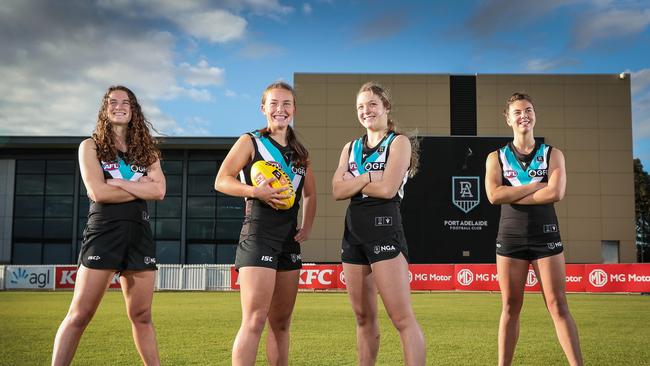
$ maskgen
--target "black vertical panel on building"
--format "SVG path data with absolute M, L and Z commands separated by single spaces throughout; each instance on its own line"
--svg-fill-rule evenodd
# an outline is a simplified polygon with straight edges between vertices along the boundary
M 409 249 L 410 263 L 495 263 L 495 242 L 500 214 L 500 206 L 490 205 L 485 192 L 485 162 L 488 154 L 506 144 L 512 137 L 458 137 L 422 137 L 421 144 L 419 173 L 405 185 L 405 196 L 402 202 L 402 212 L 404 227 Z M 471 189 L 470 201 L 465 202 L 459 189 L 459 182 L 466 182 L 465 187 Z
M 469 75 L 450 75 L 450 114 L 451 126 L 450 130 L 452 136 L 460 135 L 471 136 L 477 136 L 476 77 Z

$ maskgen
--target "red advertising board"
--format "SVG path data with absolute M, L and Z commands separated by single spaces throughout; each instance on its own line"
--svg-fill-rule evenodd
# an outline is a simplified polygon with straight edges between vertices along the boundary
M 495 291 L 499 291 L 498 279 L 496 269 L 496 265 L 492 264 L 458 264 L 454 266 L 454 286 L 456 290 L 461 290 L 470 291 L 474 290 Z
M 413 264 L 409 266 L 409 274 L 410 288 L 413 290 L 454 290 L 454 264 Z
M 565 268 L 566 268 L 566 292 L 585 292 L 585 264 L 567 264 Z
M 340 280 L 340 265 L 304 265 L 300 272 L 299 283 L 299 289 L 335 289 L 339 288 Z M 238 278 L 239 274 L 233 266 L 231 269 L 231 289 L 239 289 L 239 285 Z
M 585 267 L 584 276 L 586 280 L 586 292 L 650 292 L 650 265 L 644 264 L 587 264 Z
M 56 266 L 55 285 L 55 289 L 59 289 L 74 288 L 78 266 Z M 119 276 L 116 274 L 113 278 L 110 284 L 109 288 L 121 288 L 119 280 Z

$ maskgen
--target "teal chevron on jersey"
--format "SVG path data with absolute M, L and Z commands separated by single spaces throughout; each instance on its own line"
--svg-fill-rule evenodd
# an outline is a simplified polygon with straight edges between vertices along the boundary
M 351 151 L 352 153 L 350 159 L 356 163 L 357 170 L 357 174 L 353 173 L 355 175 L 359 175 L 363 174 L 368 170 L 364 167 L 368 163 L 372 163 L 376 162 L 380 160 L 385 163 L 385 153 L 387 150 L 387 148 L 395 137 L 395 133 L 391 132 L 384 138 L 378 149 L 364 159 L 363 156 L 364 138 L 362 137 L 354 141 Z
M 541 182 L 548 179 L 548 163 L 551 146 L 541 143 L 537 148 L 529 164 L 525 167 L 517 158 L 515 153 L 509 144 L 503 147 L 499 151 L 499 158 L 502 164 L 503 178 L 513 186 L 518 186 L 528 184 L 535 182 Z
M 297 169 L 293 164 L 293 161 L 286 161 L 282 153 L 267 136 L 263 136 L 258 130 L 250 133 L 254 138 L 258 151 L 264 160 L 270 162 L 275 162 L 280 165 L 281 169 L 288 175 L 295 189 L 299 187 L 304 174 L 295 174 L 302 169 Z
M 146 174 L 146 168 L 139 166 L 135 164 L 129 164 L 119 155 L 116 161 L 106 162 L 101 162 L 102 168 L 104 172 L 105 178 L 116 178 L 128 180 L 133 181 L 137 181 Z

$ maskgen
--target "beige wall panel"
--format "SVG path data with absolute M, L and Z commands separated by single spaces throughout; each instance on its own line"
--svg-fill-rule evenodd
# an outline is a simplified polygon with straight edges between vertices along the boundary
M 575 75 L 564 75 L 564 83 L 568 85 L 577 84 L 594 84 L 594 89 L 596 84 L 598 84 L 602 79 L 602 75 L 586 74 L 579 74 Z
M 606 218 L 602 220 L 602 240 L 617 240 L 621 241 L 626 240 L 634 240 L 635 236 L 635 225 L 634 218 Z
M 598 127 L 603 128 L 615 128 L 626 129 L 631 130 L 632 126 L 631 121 L 631 110 L 629 105 L 622 107 L 617 106 L 605 107 L 598 107 L 597 112 L 597 119 Z
M 326 216 L 331 217 L 344 217 L 350 200 L 343 200 L 337 201 L 333 199 L 330 194 L 329 199 L 325 200 L 326 212 Z
M 331 262 L 341 262 L 341 238 L 337 239 L 327 239 L 325 246 L 325 257 L 324 261 Z
M 301 105 L 322 105 L 327 103 L 327 97 L 328 83 L 310 83 L 312 84 L 299 85 L 296 91 L 296 98 L 300 106 Z
M 496 84 L 497 82 L 497 75 L 495 74 L 478 74 L 477 76 L 476 74 L 477 85 L 480 84 Z
M 354 99 L 351 102 L 345 105 L 334 105 L 328 106 L 327 111 L 327 117 L 326 121 L 328 127 L 353 127 L 360 126 L 355 108 Z
M 505 107 L 506 100 L 515 92 L 521 92 L 530 93 L 530 83 L 498 83 L 497 86 L 497 105 L 501 106 L 502 105 Z
M 429 130 L 429 135 L 432 136 L 449 136 L 450 134 L 450 127 L 431 127 Z
M 631 171 L 632 167 L 632 163 L 633 159 L 631 150 L 626 151 L 601 151 L 599 155 L 600 155 L 600 171 L 604 173 L 626 173 Z
M 477 126 L 477 135 L 480 136 L 498 136 L 499 132 L 499 129 L 495 128 L 488 128 L 480 126 Z
M 565 150 L 564 145 L 565 147 L 565 136 L 564 129 L 537 128 L 536 128 L 535 134 L 540 137 L 544 137 L 546 144 L 549 144 L 562 150 Z M 507 135 L 512 135 L 512 130 L 508 127 L 509 131 L 508 131 Z
M 408 130 L 418 128 L 428 128 L 429 124 L 427 120 L 427 107 L 423 105 L 417 106 L 400 106 L 396 105 L 392 113 L 399 127 Z
M 322 240 L 326 239 L 326 218 L 320 217 L 316 217 L 313 224 L 312 229 L 312 231 L 310 235 L 310 239 L 317 239 Z M 300 214 L 299 217 L 303 217 Z
M 632 144 L 632 131 L 625 129 L 599 129 L 600 143 L 600 150 L 631 150 L 633 145 Z
M 601 244 L 599 240 L 576 240 L 569 242 L 566 244 L 570 249 L 571 256 L 567 259 L 567 263 L 602 263 Z
M 615 84 L 628 83 L 629 85 L 630 79 L 630 75 L 626 73 L 625 76 L 625 80 L 620 79 L 620 74 L 601 74 L 597 80 L 599 84 Z
M 568 202 L 566 198 L 562 200 L 554 203 L 555 210 L 558 217 L 559 218 L 566 218 L 568 214 Z
M 530 85 L 530 75 L 522 74 L 496 74 L 496 80 L 497 84 L 523 84 L 525 88 L 529 91 Z
M 633 172 L 627 173 L 600 173 L 601 193 L 604 195 L 634 195 L 634 180 Z
M 528 80 L 533 87 L 537 84 L 548 84 L 563 85 L 564 83 L 565 75 L 537 74 L 533 75 L 526 75 Z M 533 94 L 533 98 L 537 98 L 534 96 Z
M 597 102 L 597 90 L 596 85 L 592 84 L 570 84 L 565 86 L 565 91 L 564 98 L 565 96 L 564 106 L 596 106 Z
M 331 192 L 332 187 L 331 186 L 331 173 L 328 171 L 315 171 L 314 174 L 315 181 L 317 189 L 319 189 L 320 190 L 316 192 L 328 193 Z
M 607 196 L 603 195 L 601 198 L 601 216 L 604 218 L 628 218 L 633 219 L 635 215 L 634 200 L 634 195 L 629 195 Z
M 601 193 L 600 183 L 600 179 L 599 174 L 595 173 L 572 173 L 567 176 L 566 195 L 569 196 L 600 195 Z
M 449 88 L 449 82 L 447 81 L 446 83 L 438 84 L 426 84 L 426 103 L 429 105 L 443 105 L 449 107 L 450 103 Z
M 392 102 L 394 109 L 403 106 L 426 105 L 427 101 L 427 84 L 418 84 L 410 83 L 408 84 L 396 83 L 390 91 L 392 98 Z
M 359 83 L 359 78 L 358 74 L 352 74 L 343 73 L 339 74 L 328 74 L 328 81 L 330 84 L 339 83 L 355 84 Z M 357 88 L 358 90 L 358 85 Z
M 328 217 L 324 218 L 326 225 L 326 233 L 325 239 L 336 239 L 340 240 L 343 237 L 345 217 L 343 216 L 337 217 Z
M 553 107 L 564 106 L 564 84 L 539 84 L 535 82 L 530 85 L 530 94 L 534 101 L 536 107 L 555 106 Z
M 311 169 L 315 172 L 322 171 L 327 171 L 326 158 L 326 151 L 328 150 L 322 149 L 308 149 L 309 153 L 310 165 Z
M 325 128 L 327 121 L 327 107 L 324 105 L 301 105 L 299 100 L 298 102 L 295 119 L 295 127 L 297 131 L 302 127 L 320 127 Z
M 590 240 L 601 241 L 601 218 L 575 218 L 569 216 L 567 220 L 566 238 L 572 242 L 579 240 Z
M 599 84 L 597 89 L 598 91 L 598 106 L 629 106 L 631 100 L 630 89 L 630 85 L 623 81 L 618 84 Z
M 323 137 L 327 131 L 325 128 L 317 127 L 301 127 L 298 129 L 296 129 L 296 134 L 303 145 L 309 150 L 320 149 L 324 149 L 326 146 L 326 141 Z
M 301 254 L 303 263 L 312 262 L 320 262 L 325 258 L 326 254 L 325 248 L 326 240 L 322 239 L 311 239 L 301 244 Z
M 345 144 L 350 141 L 362 135 L 365 131 L 360 127 L 356 127 L 354 128 L 329 128 L 326 132 L 326 137 L 327 145 L 326 145 L 328 149 L 342 149 Z
M 328 79 L 328 74 L 323 74 L 296 73 L 294 76 L 294 84 L 296 88 L 297 88 L 303 84 L 312 83 L 327 83 Z
M 622 263 L 633 263 L 637 262 L 636 249 L 635 243 L 632 239 L 628 241 L 621 241 L 619 249 L 620 261 Z
M 427 74 L 398 74 L 394 75 L 393 82 L 395 84 L 424 84 L 428 83 Z
M 367 82 L 373 81 L 379 83 L 385 87 L 392 87 L 395 79 L 395 75 L 391 74 L 359 74 L 358 83 L 359 81 L 358 90 L 361 86 L 361 85 Z
M 437 129 L 439 128 L 443 128 L 447 130 L 447 135 L 449 135 L 450 127 L 450 111 L 449 106 L 427 106 L 426 109 L 427 117 L 428 121 L 427 125 L 431 128 Z
M 565 128 L 564 108 L 555 106 L 536 106 L 536 116 L 537 120 L 536 124 L 536 128 L 540 127 L 551 128 Z
M 359 86 L 355 84 L 335 83 L 337 84 L 328 84 L 327 91 L 327 100 L 323 100 L 329 105 L 348 105 L 352 108 L 354 108 L 356 104 L 356 96 Z
M 564 114 L 565 127 L 573 129 L 592 128 L 598 128 L 598 122 L 597 113 L 598 109 L 593 106 L 566 106 L 564 109 L 565 116 Z
M 566 196 L 564 200 L 567 201 L 568 215 L 569 218 L 599 218 L 601 215 L 601 206 L 600 197 L 596 195 L 590 196 Z
M 599 131 L 596 129 L 565 129 L 565 150 L 595 150 L 599 149 Z
M 327 209 L 326 204 L 327 201 L 332 199 L 331 193 L 327 191 L 324 187 L 320 187 L 319 188 L 317 184 L 317 207 L 316 216 L 315 220 L 322 220 L 322 218 L 326 216 Z
M 476 93 L 477 101 L 477 106 L 496 106 L 505 105 L 505 100 L 497 100 L 497 84 L 479 84 L 477 79 Z
M 505 119 L 502 114 L 502 108 L 498 106 L 477 106 L 477 127 L 494 128 L 498 127 L 500 125 L 506 125 Z
M 434 84 L 445 84 L 449 85 L 449 74 L 427 74 L 426 77 L 427 83 Z
M 342 151 L 344 146 L 343 145 L 336 149 L 330 149 L 326 150 L 326 154 L 327 166 L 326 170 L 330 172 L 332 175 L 338 166 L 341 154 Z
M 566 170 L 568 177 L 572 173 L 578 172 L 593 173 L 598 173 L 600 169 L 599 155 L 598 151 L 581 151 L 565 150 L 564 153 L 566 165 Z

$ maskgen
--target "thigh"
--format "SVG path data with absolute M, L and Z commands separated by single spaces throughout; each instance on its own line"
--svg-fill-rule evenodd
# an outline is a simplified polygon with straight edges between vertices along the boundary
M 560 300 L 565 298 L 566 284 L 566 274 L 564 253 L 538 259 L 532 262 L 534 268 L 541 285 L 544 296 L 548 302 L 549 301 Z
M 363 265 L 347 263 L 343 263 L 343 267 L 345 283 L 351 304 L 355 313 L 364 312 L 369 312 L 376 315 L 377 303 L 376 297 L 377 293 L 377 288 L 374 281 L 374 275 L 369 265 Z
M 525 260 L 507 257 L 500 255 L 496 255 L 497 270 L 500 289 L 503 300 L 515 298 L 523 301 L 524 290 L 529 268 L 529 261 Z
M 94 313 L 100 302 L 114 275 L 114 270 L 105 270 L 91 269 L 84 266 L 79 266 L 76 276 L 73 298 L 71 303 L 70 310 Z
M 277 272 L 275 269 L 260 267 L 247 266 L 239 269 L 240 296 L 243 315 L 246 316 L 256 311 L 260 311 L 268 312 L 272 299 L 275 287 L 276 277 Z
M 293 270 L 289 271 L 280 271 L 276 272 L 274 289 L 272 297 L 271 307 L 269 313 L 269 318 L 274 317 L 285 318 L 291 315 L 295 304 L 298 288 L 300 270 Z
M 389 314 L 395 314 L 399 312 L 411 312 L 410 288 L 408 272 L 408 264 L 404 256 L 401 254 L 391 259 L 379 261 L 372 264 L 372 270 L 377 287 L 385 307 Z
M 146 270 L 144 271 L 123 271 L 120 275 L 120 281 L 125 302 L 129 314 L 137 314 L 150 309 L 152 302 L 154 290 L 156 274 L 156 271 L 150 270 Z

